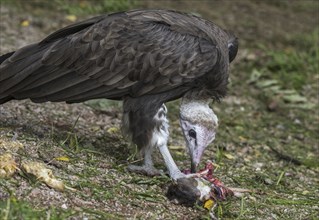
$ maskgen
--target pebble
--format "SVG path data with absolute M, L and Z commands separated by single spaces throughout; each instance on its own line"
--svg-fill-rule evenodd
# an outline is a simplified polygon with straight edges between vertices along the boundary
M 263 167 L 264 164 L 259 162 L 255 163 L 254 163 L 253 167 L 255 168 L 259 168 Z
M 283 124 L 278 124 L 276 127 L 276 128 L 281 130 L 285 130 L 285 126 L 281 125 Z
M 39 189 L 35 188 L 36 189 L 32 189 L 31 193 L 29 195 L 32 197 L 36 197 L 40 195 L 41 191 Z
M 257 172 L 261 171 L 261 168 L 265 165 L 262 163 L 256 162 L 258 163 L 253 164 L 253 166 Z
M 60 207 L 63 209 L 67 209 L 67 205 L 65 204 L 64 204 Z
M 265 178 L 264 182 L 269 185 L 273 184 L 273 181 L 269 178 Z

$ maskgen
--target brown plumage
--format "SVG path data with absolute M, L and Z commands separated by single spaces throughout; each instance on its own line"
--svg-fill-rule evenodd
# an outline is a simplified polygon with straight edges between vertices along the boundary
M 206 98 L 212 98 L 218 100 L 226 94 L 228 78 L 228 70 L 229 62 L 236 56 L 238 43 L 235 37 L 212 23 L 196 16 L 167 10 L 136 10 L 99 16 L 69 26 L 57 31 L 41 41 L 0 57 L 0 104 L 13 99 L 24 99 L 28 98 L 35 102 L 55 101 L 78 102 L 98 98 L 105 98 L 117 100 L 125 100 L 124 107 L 124 114 L 129 114 L 131 124 L 128 130 L 135 143 L 143 143 L 141 148 L 146 147 L 150 142 L 150 137 L 155 126 L 154 116 L 165 102 L 182 97 L 186 93 L 191 94 L 193 99 Z M 141 131 L 134 131 L 133 120 L 137 126 L 144 122 L 145 128 Z

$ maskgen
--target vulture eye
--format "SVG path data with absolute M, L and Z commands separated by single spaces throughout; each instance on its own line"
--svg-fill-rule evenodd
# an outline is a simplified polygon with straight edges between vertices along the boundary
M 196 139 L 196 131 L 192 129 L 190 129 L 188 133 L 190 137 Z

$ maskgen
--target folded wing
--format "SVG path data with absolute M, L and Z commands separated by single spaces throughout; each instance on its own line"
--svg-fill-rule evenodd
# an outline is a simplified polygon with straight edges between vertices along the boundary
M 0 101 L 8 98 L 19 99 L 29 98 L 35 102 L 56 101 L 78 102 L 96 98 L 120 99 L 125 96 L 138 97 L 165 93 L 180 87 L 194 88 L 196 80 L 212 69 L 221 57 L 220 50 L 213 37 L 209 36 L 205 28 L 199 28 L 205 23 L 188 15 L 165 11 L 155 11 L 135 11 L 127 13 L 118 13 L 107 16 L 100 16 L 62 29 L 54 33 L 39 43 L 30 45 L 18 50 L 0 65 Z

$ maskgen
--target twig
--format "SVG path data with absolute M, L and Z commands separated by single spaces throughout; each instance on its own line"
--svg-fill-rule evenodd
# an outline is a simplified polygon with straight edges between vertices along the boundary
M 297 165 L 302 165 L 302 162 L 301 161 L 294 158 L 279 151 L 273 147 L 269 145 L 268 146 L 275 154 L 276 152 L 276 154 L 279 158 L 280 159 L 290 162 Z
M 250 193 L 254 191 L 248 189 L 236 188 L 229 187 L 227 188 L 233 192 L 235 197 L 241 198 L 243 197 L 243 193 Z

